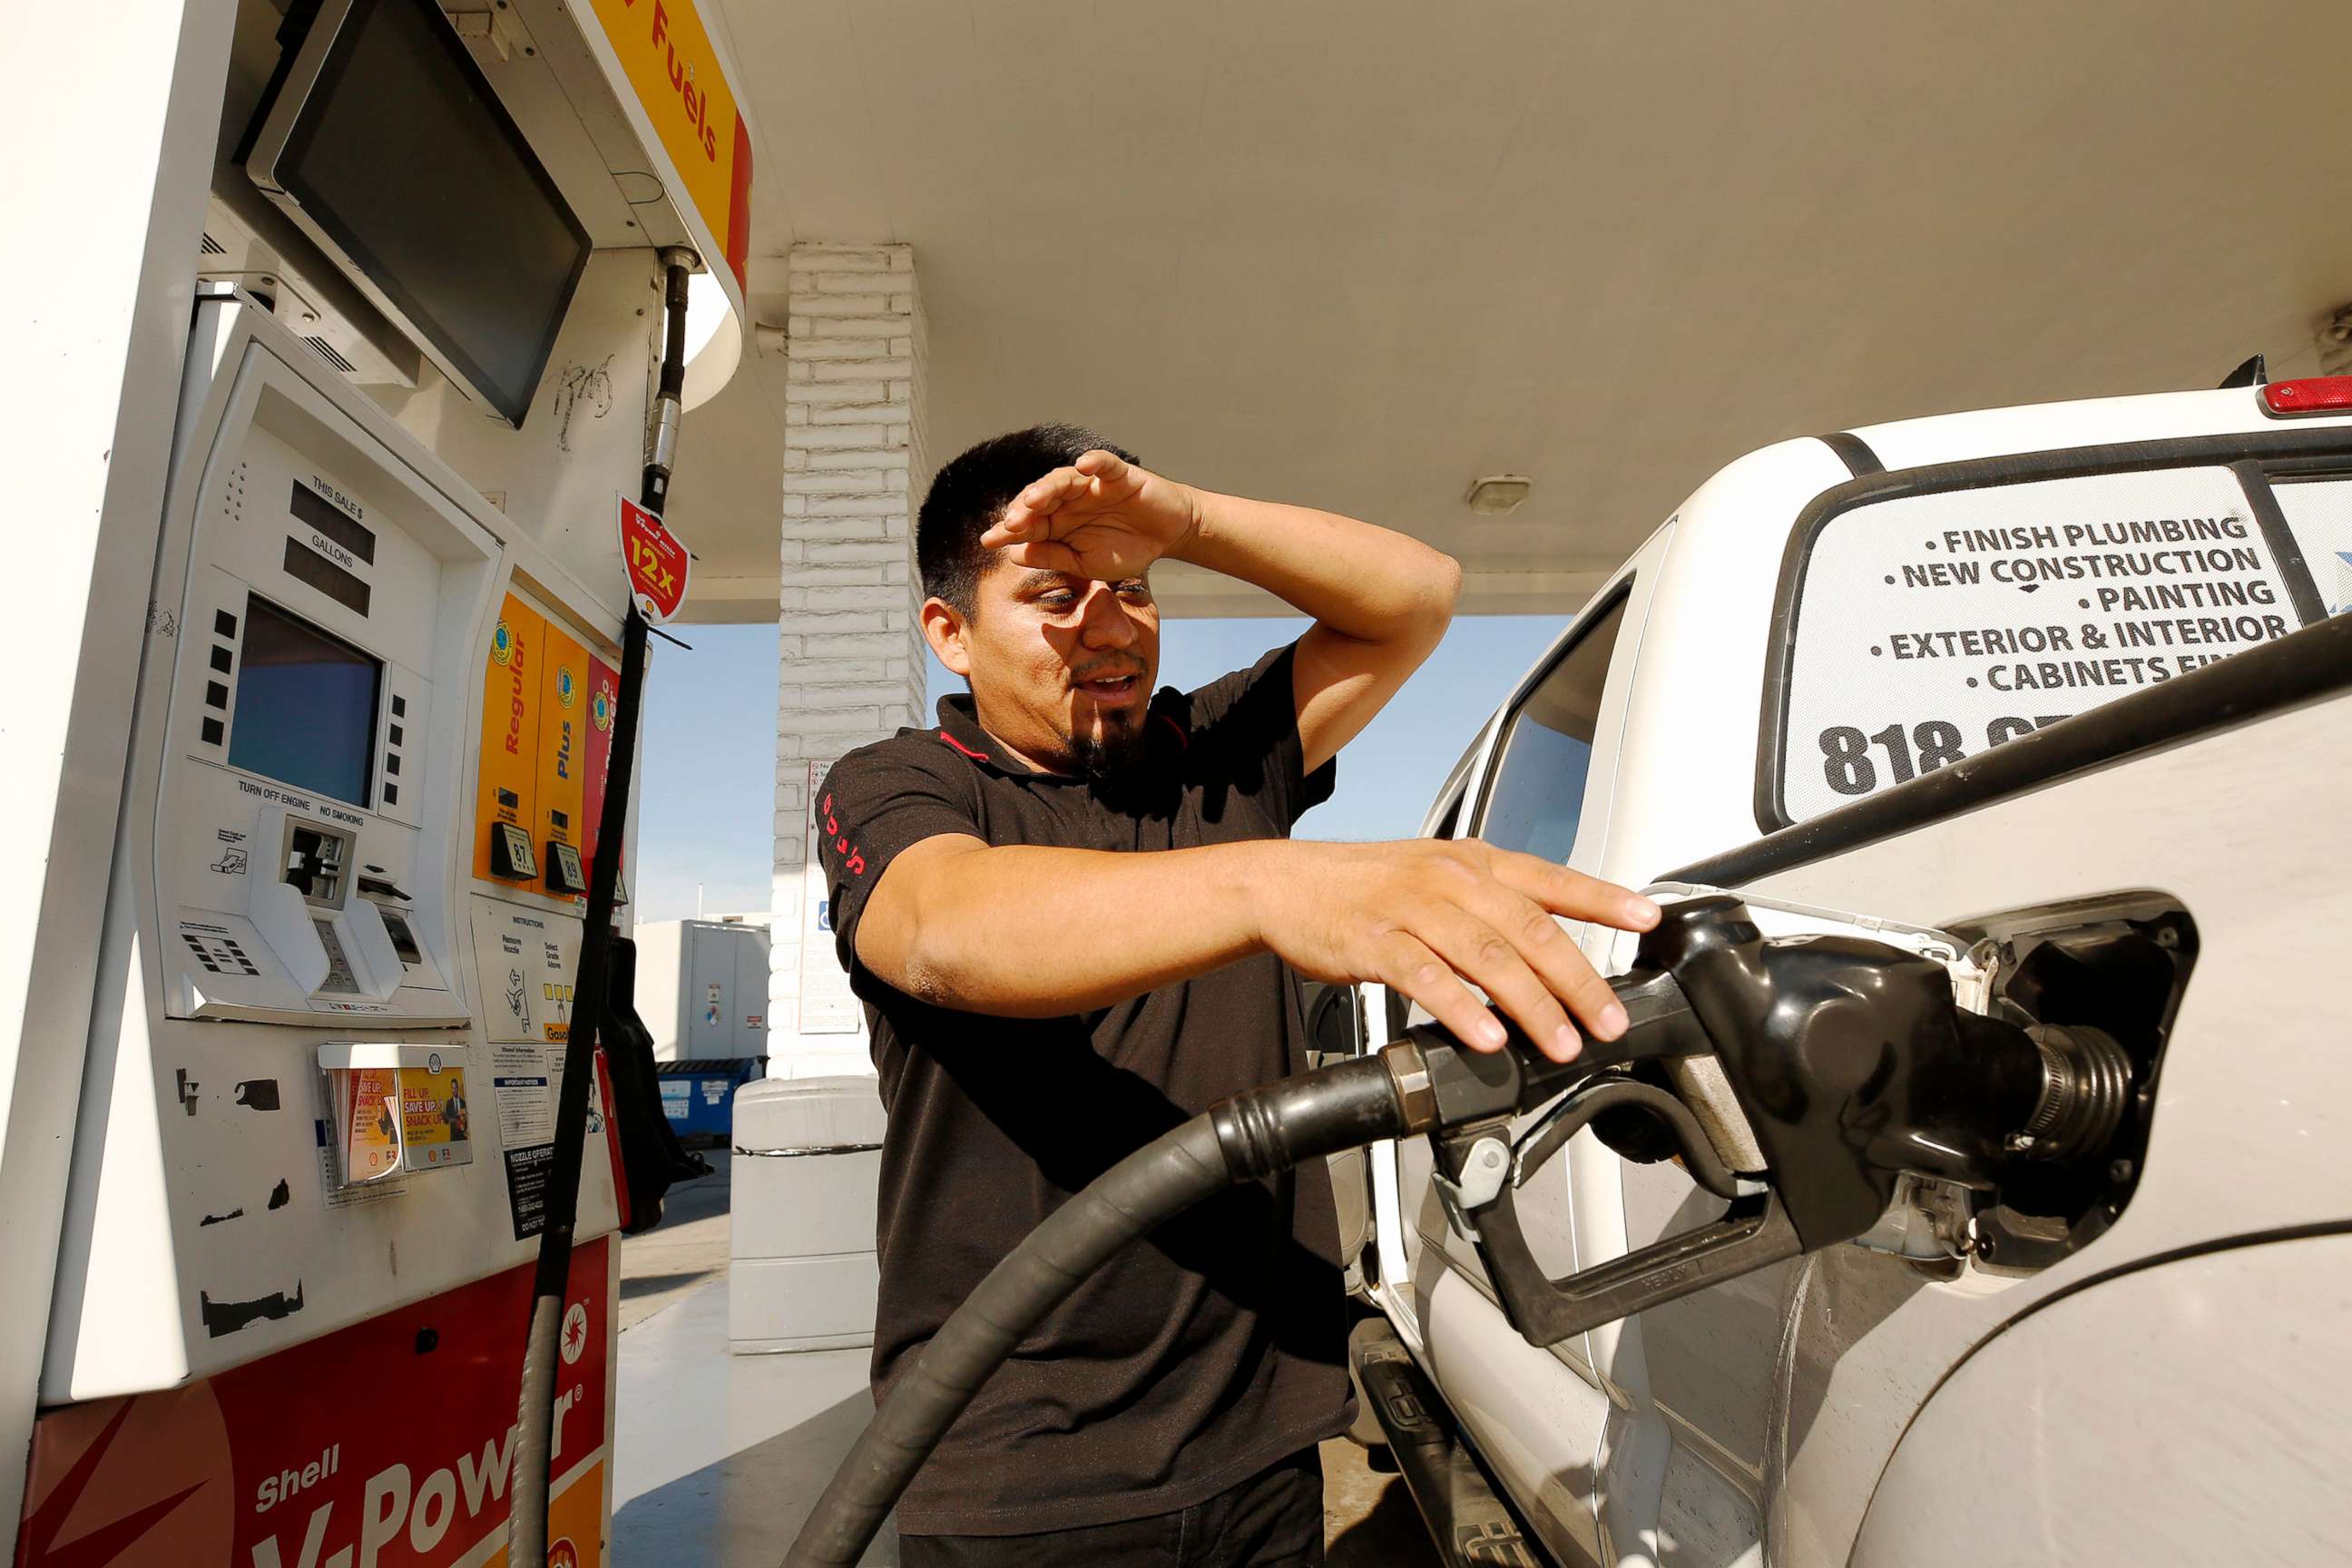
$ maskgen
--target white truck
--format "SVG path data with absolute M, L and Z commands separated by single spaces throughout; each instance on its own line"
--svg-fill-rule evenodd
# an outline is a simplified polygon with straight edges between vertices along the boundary
M 1368 1441 L 1392 1448 L 1449 1562 L 1902 1566 L 2347 1560 L 2352 1550 L 2352 1054 L 2346 1053 L 2346 868 L 2352 866 L 2352 378 L 2262 384 L 2256 373 L 2222 390 L 1973 412 L 1785 442 L 1739 458 L 1696 490 L 1591 599 L 1454 768 L 1423 829 L 1535 852 L 1671 900 L 1717 888 L 1738 894 L 1767 936 L 1856 934 L 1940 963 L 1963 1005 L 2016 1024 L 2096 1032 L 2121 1048 L 2116 1093 L 2089 1162 L 2032 1162 L 2036 1128 L 2011 1139 L 2000 1181 L 1902 1179 L 1877 1226 L 1850 1242 L 1716 1271 L 1707 1287 L 1552 1342 L 1475 1240 L 1500 1210 L 1419 1137 L 1339 1162 L 1344 1236 L 1370 1315 L 1354 1340 Z M 1667 1262 L 1675 1241 L 1726 1210 L 1701 1183 L 1704 1152 L 1599 1121 L 1562 1142 L 1534 1114 L 1514 1121 L 1503 1191 L 1545 1289 Z M 1727 1094 L 1719 1070 L 1683 1064 L 1661 1078 L 1732 1172 L 1758 1170 L 1752 1100 Z M 1423 1017 L 1374 986 L 1322 999 L 1318 1039 L 1379 1043 Z M 1578 933 L 1603 973 L 1628 969 L 1637 939 L 1601 928 Z M 1777 1170 L 1778 1195 L 1799 1202 L 1808 1172 Z M 1732 1213 L 1763 1184 L 1734 1176 Z

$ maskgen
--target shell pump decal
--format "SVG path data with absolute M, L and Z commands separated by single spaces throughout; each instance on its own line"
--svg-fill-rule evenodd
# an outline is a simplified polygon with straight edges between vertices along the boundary
M 258 1359 L 185 1387 L 63 1406 L 37 1424 L 16 1562 L 25 1568 L 153 1568 L 193 1563 L 292 1568 L 447 1568 L 499 1551 L 510 1500 L 521 1342 L 512 1329 L 528 1312 L 533 1268 L 530 1263 Z M 612 1312 L 609 1237 L 577 1249 L 567 1283 L 554 1436 L 557 1480 L 548 1527 L 574 1568 L 600 1568 Z

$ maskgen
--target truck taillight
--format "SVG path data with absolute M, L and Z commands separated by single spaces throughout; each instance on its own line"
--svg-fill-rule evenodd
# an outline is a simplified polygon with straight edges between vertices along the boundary
M 2273 382 L 2260 387 L 2263 406 L 2272 416 L 2291 416 L 2352 411 L 2352 376 L 2328 376 Z

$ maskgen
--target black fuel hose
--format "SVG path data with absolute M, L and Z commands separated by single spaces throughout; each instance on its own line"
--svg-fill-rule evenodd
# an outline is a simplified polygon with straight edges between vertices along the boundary
M 832 1479 L 785 1559 L 787 1568 L 845 1568 L 856 1563 L 911 1479 L 971 1399 L 1030 1331 L 1120 1248 L 1230 1185 L 1277 1173 L 1307 1159 L 1426 1129 L 1435 1114 L 1420 1049 L 1406 1044 L 1230 1098 L 1127 1157 L 1059 1208 L 999 1263 L 940 1328 L 884 1403 Z
M 613 929 L 635 763 L 648 629 L 632 594 L 626 608 L 606 785 L 576 965 L 574 997 L 556 1096 L 556 1117 L 521 1367 L 507 1561 L 520 1565 L 546 1563 L 561 1325 L 565 1310 L 593 1065 L 607 1001 Z M 641 504 L 658 517 L 667 505 L 683 374 L 690 252 L 674 247 L 662 250 L 667 318 L 654 448 L 641 474 Z

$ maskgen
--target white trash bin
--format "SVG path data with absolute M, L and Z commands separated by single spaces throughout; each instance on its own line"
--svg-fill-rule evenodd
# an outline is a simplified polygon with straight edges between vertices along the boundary
M 733 1102 L 733 1161 L 729 1323 L 730 1348 L 736 1354 L 866 1347 L 872 1342 L 878 1276 L 876 1246 L 877 1190 L 886 1119 L 875 1077 L 861 1075 L 754 1081 L 738 1089 Z

